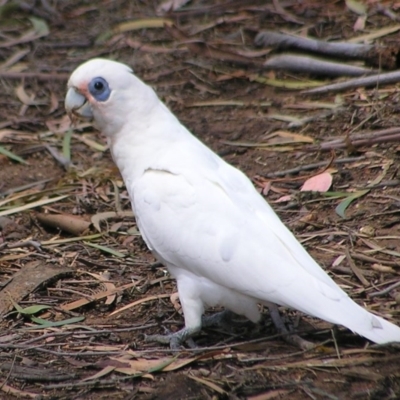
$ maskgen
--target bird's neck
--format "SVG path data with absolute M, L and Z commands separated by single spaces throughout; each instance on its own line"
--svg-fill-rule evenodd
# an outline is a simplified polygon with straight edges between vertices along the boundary
M 139 118 L 129 118 L 128 121 L 118 133 L 113 135 L 110 141 L 110 146 L 113 158 L 119 169 L 127 187 L 132 186 L 137 178 L 138 179 L 149 166 L 156 164 L 166 151 L 186 135 L 191 135 L 180 123 L 177 119 L 166 107 L 163 103 L 159 102 L 151 111 L 147 116 Z

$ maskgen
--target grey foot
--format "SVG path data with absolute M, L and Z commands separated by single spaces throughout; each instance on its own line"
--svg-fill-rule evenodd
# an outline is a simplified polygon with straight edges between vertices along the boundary
M 200 328 L 183 328 L 177 332 L 164 335 L 159 334 L 155 335 L 145 335 L 145 342 L 157 342 L 163 344 L 169 344 L 171 349 L 178 350 L 184 342 L 188 342 L 189 347 L 195 346 L 195 343 L 193 341 L 192 336 L 198 332 L 199 332 Z
M 297 347 L 303 350 L 308 350 L 316 346 L 312 343 L 302 338 L 298 335 L 289 333 L 289 332 L 284 323 L 279 313 L 277 306 L 269 306 L 269 310 L 271 318 L 275 326 L 279 333 L 283 334 L 283 339 L 288 343 Z

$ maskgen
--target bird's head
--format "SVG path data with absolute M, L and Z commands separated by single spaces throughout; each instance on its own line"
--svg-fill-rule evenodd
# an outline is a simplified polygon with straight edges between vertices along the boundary
M 126 65 L 118 62 L 104 59 L 92 59 L 79 66 L 72 74 L 68 82 L 68 91 L 65 100 L 65 108 L 70 117 L 93 121 L 94 126 L 110 137 L 120 130 L 125 123 L 130 114 L 142 108 L 142 102 L 148 97 L 148 93 L 153 91 L 137 78 L 133 74 L 132 69 Z

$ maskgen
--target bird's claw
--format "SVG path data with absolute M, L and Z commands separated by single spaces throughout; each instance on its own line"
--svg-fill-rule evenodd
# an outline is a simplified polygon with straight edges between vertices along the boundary
M 177 332 L 173 333 L 169 333 L 164 335 L 159 334 L 153 335 L 145 335 L 143 339 L 147 342 L 157 342 L 163 344 L 169 344 L 172 350 L 178 350 L 182 347 L 182 343 L 186 342 L 191 347 L 197 347 L 195 343 L 191 337 L 200 330 L 200 328 L 196 329 L 183 328 Z

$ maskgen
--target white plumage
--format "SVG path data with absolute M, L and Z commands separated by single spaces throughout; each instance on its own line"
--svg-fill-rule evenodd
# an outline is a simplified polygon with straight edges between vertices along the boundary
M 290 307 L 333 323 L 343 325 L 374 342 L 380 343 L 400 341 L 400 328 L 360 307 L 325 273 L 284 225 L 269 205 L 259 194 L 245 175 L 224 161 L 192 135 L 162 103 L 151 88 L 138 79 L 126 65 L 102 59 L 93 59 L 77 68 L 69 79 L 66 107 L 69 113 L 94 120 L 95 126 L 109 138 L 113 158 L 121 172 L 127 188 L 140 232 L 149 248 L 177 280 L 179 295 L 184 312 L 185 324 L 181 339 L 186 339 L 201 328 L 201 318 L 206 306 L 220 305 L 255 322 L 259 319 L 258 303 L 275 304 Z

